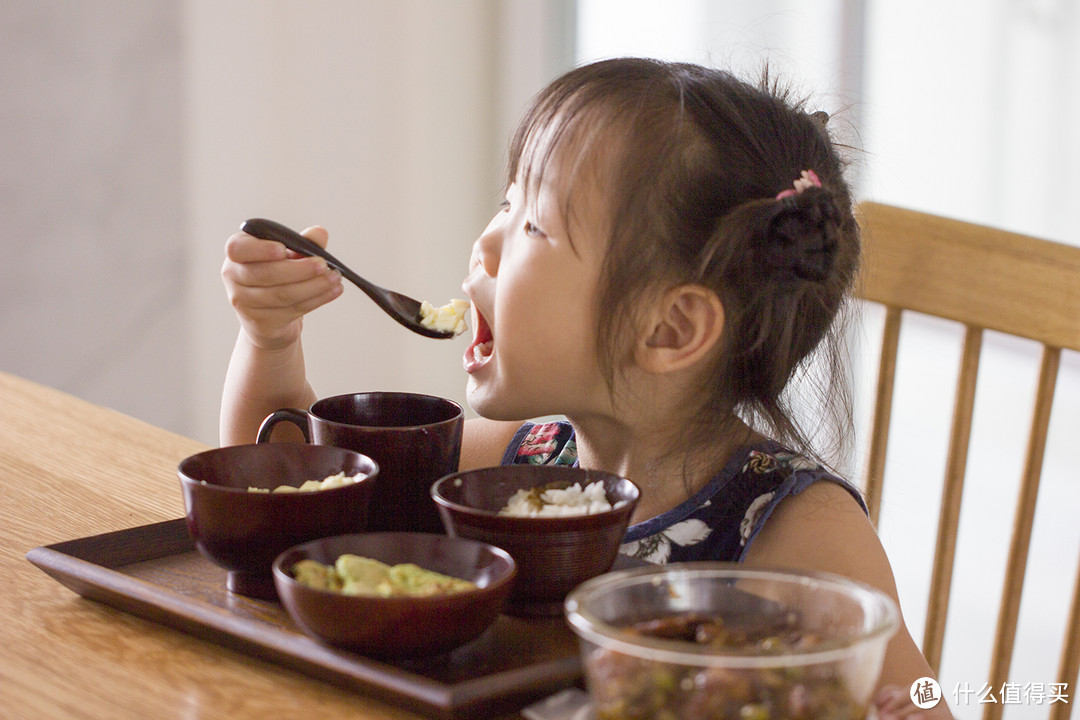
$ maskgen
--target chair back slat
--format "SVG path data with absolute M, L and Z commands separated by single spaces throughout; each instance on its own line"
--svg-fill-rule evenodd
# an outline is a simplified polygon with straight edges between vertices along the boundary
M 983 335 L 981 328 L 967 326 L 965 335 L 958 380 L 942 496 L 924 636 L 923 653 L 935 673 L 939 672 L 947 618 L 963 489 L 970 441 L 976 386 Z
M 1014 647 L 1020 603 L 1025 574 L 1053 398 L 1060 361 L 1060 348 L 1044 347 L 1037 387 L 1033 419 L 1017 501 L 1013 532 L 1009 551 L 989 677 L 992 686 L 999 687 L 1007 681 Z M 984 714 L 985 720 L 1000 720 L 1000 709 L 995 712 L 988 706 Z
M 988 680 L 991 687 L 1002 688 L 1009 678 L 1052 405 L 1062 350 L 1080 351 L 1080 248 L 955 220 L 864 201 L 857 211 L 862 228 L 864 253 L 856 297 L 885 306 L 886 314 L 864 485 L 872 521 L 878 524 L 884 481 L 885 458 L 891 421 L 901 320 L 906 310 L 959 322 L 966 330 L 953 416 L 923 648 L 935 672 L 939 669 L 946 623 L 982 338 L 988 330 L 1033 340 L 1043 345 L 1032 421 L 1018 494 Z M 1057 681 L 1072 691 L 1080 676 L 1080 576 L 1077 572 Z M 1049 714 L 1053 720 L 1068 720 L 1075 695 L 1068 703 L 1054 702 Z M 985 704 L 984 719 L 1000 719 L 1002 702 Z
M 1073 247 L 1018 234 L 865 201 L 859 207 L 864 239 L 863 271 L 856 292 L 859 297 L 891 307 L 900 307 L 1042 342 L 1050 346 L 1080 350 L 1080 282 L 1080 253 Z
M 901 318 L 901 308 L 887 307 L 878 375 L 864 493 L 871 520 L 876 526 L 879 520 L 883 479 L 893 395 Z
M 1080 677 L 1080 571 L 1076 575 L 1068 622 L 1068 626 L 1063 643 L 1056 682 L 1060 686 L 1075 688 Z M 1069 703 L 1054 703 L 1051 707 L 1049 720 L 1069 720 L 1073 706 L 1076 702 L 1075 691 Z

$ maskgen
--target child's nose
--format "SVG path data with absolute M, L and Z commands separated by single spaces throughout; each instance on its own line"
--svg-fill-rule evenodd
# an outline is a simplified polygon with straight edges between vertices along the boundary
M 492 222 L 474 243 L 472 251 L 471 268 L 481 267 L 486 274 L 493 277 L 497 274 L 499 263 L 499 256 L 500 236 L 496 223 Z

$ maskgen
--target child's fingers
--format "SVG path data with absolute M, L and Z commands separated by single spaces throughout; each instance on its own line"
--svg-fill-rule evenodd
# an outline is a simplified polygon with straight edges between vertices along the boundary
M 881 689 L 874 700 L 878 720 L 918 720 L 921 716 L 921 712 L 911 701 L 909 693 L 902 687 L 891 685 Z
M 268 262 L 287 259 L 290 255 L 290 251 L 282 244 L 275 241 L 262 240 L 244 232 L 236 232 L 228 238 L 225 245 L 225 255 L 228 260 L 238 263 Z
M 225 251 L 226 257 L 235 262 L 243 263 L 272 261 L 307 256 L 289 250 L 280 242 L 258 238 L 240 230 L 226 240 Z M 314 226 L 305 230 L 302 234 L 320 246 L 325 248 L 328 243 L 328 234 L 322 227 Z
M 321 226 L 313 226 L 304 230 L 301 234 L 325 249 L 328 243 L 328 233 Z M 289 259 L 294 259 L 306 257 L 305 253 L 300 253 L 290 249 L 287 251 Z
M 325 228 L 316 225 L 307 228 L 301 232 L 301 235 L 314 242 L 325 249 L 328 243 L 329 237 L 328 233 Z
M 259 334 L 267 336 L 275 336 L 281 330 L 288 326 L 300 317 L 335 299 L 340 293 L 330 290 L 318 295 L 307 297 L 286 309 L 277 307 L 247 307 L 243 315 L 244 319 L 249 322 Z
M 908 693 L 903 690 L 900 686 L 894 685 L 889 685 L 882 688 L 873 700 L 879 710 L 894 710 L 899 708 L 910 700 Z
M 267 348 L 278 347 L 295 339 L 299 333 L 299 319 L 305 314 L 333 300 L 343 292 L 340 284 L 320 289 L 302 284 L 287 290 L 259 288 L 236 288 L 230 299 L 247 334 L 256 344 Z
M 300 331 L 300 317 L 333 300 L 343 293 L 342 277 L 321 258 L 298 255 L 277 242 L 263 240 L 239 231 L 227 239 L 221 273 L 229 300 L 237 314 L 245 333 L 254 343 L 267 348 L 278 348 L 295 341 Z M 324 248 L 328 240 L 327 232 L 318 226 L 304 230 L 304 235 Z
M 335 299 L 342 294 L 343 290 L 341 282 L 328 288 L 321 293 L 309 296 L 298 302 L 294 307 L 300 314 L 305 314 Z
M 922 711 L 913 705 L 909 704 L 906 706 L 898 709 L 888 710 L 884 710 L 878 709 L 876 716 L 877 720 L 923 720 L 924 716 Z
M 323 258 L 296 255 L 277 242 L 261 240 L 241 231 L 231 236 L 226 243 L 225 258 L 221 272 L 226 284 L 234 284 L 252 287 L 265 287 L 299 282 L 332 272 Z M 325 241 L 325 232 L 319 237 L 318 231 L 313 231 L 316 240 Z
M 334 282 L 335 273 L 322 258 L 302 257 L 294 260 L 289 260 L 262 262 L 234 262 L 227 259 L 222 268 L 222 273 L 226 280 L 246 287 L 269 287 L 292 284 L 322 278 L 328 282 Z
M 270 285 L 253 285 L 237 283 L 230 290 L 230 298 L 234 307 L 249 311 L 272 311 L 281 310 L 301 314 L 319 305 L 318 299 L 327 297 L 331 299 L 340 294 L 342 285 L 340 276 L 332 272 L 290 283 Z

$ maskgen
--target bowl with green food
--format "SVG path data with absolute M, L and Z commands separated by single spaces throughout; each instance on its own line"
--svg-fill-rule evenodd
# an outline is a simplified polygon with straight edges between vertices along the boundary
M 411 532 L 375 532 L 321 538 L 288 549 L 276 558 L 272 567 L 278 595 L 289 616 L 304 633 L 328 644 L 376 657 L 422 656 L 446 652 L 479 638 L 504 609 L 517 568 L 506 551 L 480 542 L 435 534 Z
M 728 563 L 687 563 L 616 571 L 584 583 L 566 598 L 566 617 L 579 638 L 587 686 L 596 720 L 632 717 L 638 720 L 728 718 L 763 720 L 770 718 L 865 718 L 880 674 L 886 646 L 900 623 L 895 602 L 874 588 L 834 575 L 748 568 Z

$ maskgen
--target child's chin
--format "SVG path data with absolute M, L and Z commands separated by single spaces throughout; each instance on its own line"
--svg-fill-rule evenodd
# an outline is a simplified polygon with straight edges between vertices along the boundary
M 474 377 L 470 376 L 467 381 L 466 394 L 466 402 L 470 409 L 482 417 L 489 419 L 495 419 L 488 413 L 492 412 L 490 399 L 481 384 Z
M 475 379 L 470 377 L 467 385 L 466 396 L 466 404 L 478 415 L 489 420 L 500 421 L 518 421 L 528 417 L 528 414 L 523 414 L 521 410 L 504 402 L 500 402 L 499 398 L 488 392 L 487 388 L 482 387 Z

